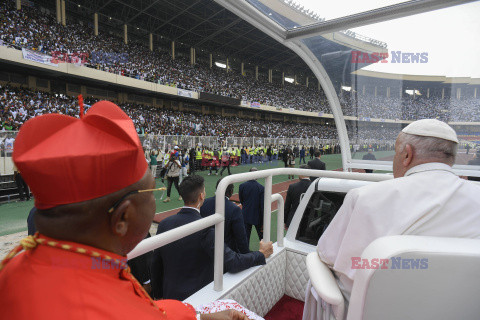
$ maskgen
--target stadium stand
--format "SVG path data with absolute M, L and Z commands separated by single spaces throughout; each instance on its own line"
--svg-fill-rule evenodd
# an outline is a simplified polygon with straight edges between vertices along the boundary
M 0 44 L 18 49 L 24 48 L 49 54 L 77 53 L 83 57 L 85 66 L 146 81 L 169 85 L 190 90 L 215 94 L 277 107 L 292 108 L 297 110 L 330 113 L 328 102 L 323 92 L 315 86 L 275 82 L 269 83 L 266 75 L 260 74 L 258 80 L 248 75 L 243 76 L 235 70 L 228 72 L 219 68 L 210 68 L 208 63 L 200 61 L 192 66 L 189 60 L 182 56 L 172 59 L 168 52 L 162 51 L 151 52 L 143 43 L 131 41 L 127 45 L 120 38 L 104 34 L 94 36 L 90 27 L 72 21 L 66 26 L 56 23 L 53 16 L 25 6 L 20 11 L 15 10 L 13 1 L 0 4 Z M 459 100 L 455 99 L 434 97 L 427 98 L 420 96 L 387 97 L 379 95 L 375 97 L 371 94 L 351 95 L 347 92 L 343 92 L 340 96 L 342 108 L 345 115 L 366 118 L 413 120 L 435 117 L 444 121 L 475 122 L 480 121 L 480 100 L 472 97 L 463 97 Z M 107 57 L 99 55 L 106 47 L 116 55 Z

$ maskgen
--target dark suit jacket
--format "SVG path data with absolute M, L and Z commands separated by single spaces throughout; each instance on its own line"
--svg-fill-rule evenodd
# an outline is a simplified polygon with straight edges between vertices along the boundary
M 153 296 L 157 298 L 183 300 L 213 281 L 214 259 L 214 245 L 215 241 L 214 228 L 210 227 L 183 238 L 160 248 L 154 251 L 151 271 Z M 224 272 L 238 272 L 257 265 L 265 264 L 265 256 L 258 251 L 245 254 L 236 253 L 225 245 L 224 250 Z M 158 226 L 157 234 L 159 234 L 200 219 L 200 214 L 192 208 L 182 208 L 178 213 L 161 221 Z
M 264 188 L 261 184 L 254 180 L 250 180 L 241 184 L 239 187 L 239 198 L 242 205 L 242 211 L 245 223 L 248 224 L 257 226 L 263 225 L 264 194 Z
M 245 229 L 244 221 L 242 213 L 242 209 L 226 198 L 225 203 L 225 244 L 234 251 L 241 253 L 246 253 L 250 252 Z M 200 214 L 202 217 L 206 217 L 215 213 L 215 197 L 207 198 L 200 209 Z
M 34 221 L 34 215 L 37 210 L 34 206 L 30 211 L 28 217 L 27 216 L 27 221 L 28 235 L 34 235 L 36 232 L 36 227 Z
M 302 179 L 298 182 L 290 185 L 287 192 L 286 199 L 284 207 L 284 222 L 288 228 L 295 213 L 299 204 L 301 194 L 306 192 L 312 182 L 308 179 Z
M 316 158 L 312 160 L 311 159 L 308 163 L 308 167 L 309 165 L 310 169 L 322 170 L 326 170 L 326 166 L 324 162 L 317 158 Z M 310 177 L 310 180 L 313 181 L 318 177 Z
M 128 264 L 131 269 L 131 272 L 138 281 L 142 284 L 150 280 L 151 280 L 151 263 L 153 251 L 152 251 L 130 260 L 128 260 Z M 145 239 L 150 238 L 150 233 L 148 233 Z

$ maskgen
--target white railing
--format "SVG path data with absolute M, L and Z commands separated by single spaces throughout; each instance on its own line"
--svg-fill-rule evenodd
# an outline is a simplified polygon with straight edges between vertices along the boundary
M 265 178 L 264 209 L 264 225 L 263 240 L 266 242 L 270 241 L 271 217 L 271 205 L 273 200 L 278 202 L 277 231 L 277 240 L 279 246 L 283 246 L 283 198 L 278 194 L 272 195 L 272 177 L 279 175 L 297 175 L 368 181 L 380 181 L 392 179 L 391 175 L 357 173 L 291 168 L 279 168 L 238 174 L 228 176 L 222 179 L 217 187 L 216 195 L 224 195 L 228 185 L 235 183 Z M 215 200 L 215 214 L 144 240 L 137 245 L 128 255 L 128 259 L 134 258 L 175 241 L 211 226 L 215 226 L 214 280 L 214 290 L 219 291 L 223 290 L 224 225 L 225 215 L 225 196 L 217 196 Z

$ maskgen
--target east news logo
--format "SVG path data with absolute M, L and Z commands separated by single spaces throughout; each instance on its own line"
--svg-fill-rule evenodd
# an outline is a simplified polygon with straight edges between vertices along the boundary
M 352 51 L 351 63 L 415 63 L 428 63 L 428 52 L 417 53 L 413 52 L 391 51 L 391 55 L 387 52 L 378 52 L 370 53 L 359 51 Z M 391 56 L 391 60 L 386 60 Z
M 407 259 L 399 257 L 393 257 L 389 259 L 380 259 L 376 258 L 370 259 L 363 259 L 360 257 L 352 257 L 352 269 L 428 269 L 428 258 L 416 259 Z

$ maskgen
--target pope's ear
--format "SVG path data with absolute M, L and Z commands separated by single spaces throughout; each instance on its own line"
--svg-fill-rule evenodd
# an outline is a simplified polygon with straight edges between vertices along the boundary
M 406 144 L 405 149 L 405 154 L 403 160 L 403 165 L 404 167 L 408 167 L 410 164 L 412 162 L 414 153 L 413 148 L 410 144 Z
M 111 213 L 110 222 L 110 228 L 113 234 L 124 237 L 128 230 L 129 219 L 132 215 L 132 210 L 135 210 L 133 204 L 130 200 L 126 200 L 121 202 L 119 206 Z

